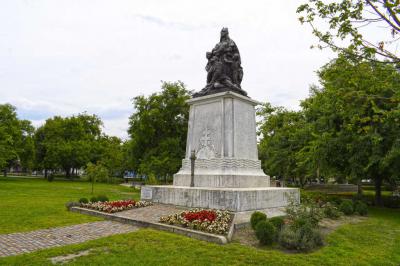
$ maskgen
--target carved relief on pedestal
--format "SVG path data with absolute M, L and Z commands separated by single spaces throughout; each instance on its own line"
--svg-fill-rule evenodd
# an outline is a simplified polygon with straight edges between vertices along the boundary
M 212 159 L 216 157 L 216 154 L 214 145 L 213 145 L 211 137 L 210 138 L 211 131 L 206 127 L 203 131 L 202 137 L 200 139 L 199 150 L 198 150 L 196 155 L 197 159 Z

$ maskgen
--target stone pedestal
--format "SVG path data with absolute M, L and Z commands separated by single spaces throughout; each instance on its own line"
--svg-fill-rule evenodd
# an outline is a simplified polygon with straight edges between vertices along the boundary
M 260 103 L 247 97 L 231 92 L 225 92 L 192 99 L 188 101 L 190 108 L 186 154 L 185 158 L 182 163 L 182 167 L 178 173 L 174 175 L 174 186 L 190 186 L 190 153 L 193 148 L 196 152 L 195 178 L 194 181 L 195 187 L 221 187 L 225 188 L 242 187 L 269 187 L 269 177 L 265 175 L 261 168 L 261 164 L 258 158 L 256 133 L 255 114 L 254 106 Z
M 270 188 L 270 177 L 265 175 L 261 168 L 261 164 L 258 159 L 255 114 L 255 106 L 260 103 L 247 97 L 229 91 L 196 98 L 188 100 L 190 107 L 186 153 L 181 169 L 174 175 L 173 186 L 145 186 L 142 191 L 142 199 L 162 203 L 193 207 L 198 207 L 222 209 L 228 209 L 234 211 L 244 211 L 269 208 L 270 207 L 281 207 L 287 205 L 289 195 L 292 195 L 295 199 L 299 199 L 298 189 L 282 188 Z M 190 187 L 190 154 L 192 150 L 196 151 L 194 187 Z

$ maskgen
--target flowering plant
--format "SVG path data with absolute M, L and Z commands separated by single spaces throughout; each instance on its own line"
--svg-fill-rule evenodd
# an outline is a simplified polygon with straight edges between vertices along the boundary
M 181 212 L 170 215 L 164 217 L 160 217 L 160 222 L 169 224 L 173 225 L 177 225 L 190 228 L 196 230 L 204 231 L 209 233 L 218 234 L 224 235 L 228 233 L 230 224 L 232 220 L 232 216 L 230 212 L 226 211 L 217 210 L 197 209 L 192 209 L 190 210 Z
M 150 202 L 143 201 L 125 200 L 116 200 L 118 201 L 99 202 L 81 203 L 81 207 L 85 208 L 92 209 L 104 212 L 111 213 L 122 211 L 130 209 L 144 207 L 148 206 L 153 204 Z

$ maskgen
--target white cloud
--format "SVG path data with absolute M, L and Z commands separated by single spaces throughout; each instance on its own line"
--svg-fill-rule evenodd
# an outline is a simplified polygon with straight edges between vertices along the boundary
M 298 107 L 299 101 L 308 95 L 309 84 L 316 82 L 315 70 L 328 61 L 332 54 L 326 51 L 322 52 L 308 49 L 315 42 L 310 29 L 297 22 L 296 7 L 304 1 L 299 0 L 293 1 L 182 1 L 98 1 L 42 0 L 28 1 L 5 0 L 1 2 L 0 15 L 0 102 L 9 102 L 17 107 L 21 117 L 34 120 L 36 125 L 54 115 L 68 115 L 86 111 L 97 114 L 103 119 L 106 133 L 126 137 L 128 116 L 133 110 L 131 99 L 140 94 L 149 94 L 160 89 L 160 80 L 172 81 L 181 80 L 192 90 L 200 90 L 205 84 L 206 74 L 204 68 L 206 63 L 205 52 L 213 48 L 219 39 L 219 30 L 225 26 L 229 27 L 231 37 L 237 44 L 241 53 L 244 70 L 243 87 L 251 97 L 261 101 L 267 101 L 294 109 Z

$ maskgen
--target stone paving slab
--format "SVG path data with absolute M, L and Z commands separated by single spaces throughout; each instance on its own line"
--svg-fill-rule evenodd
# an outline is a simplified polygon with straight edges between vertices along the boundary
M 21 233 L 1 234 L 0 237 L 0 257 L 11 256 L 43 249 L 79 243 L 91 240 L 116 234 L 120 234 L 132 232 L 138 230 L 138 227 L 133 225 L 120 223 L 112 221 L 101 221 L 96 222 L 53 228 Z
M 160 204 L 153 204 L 153 205 L 142 208 L 138 208 L 124 211 L 120 212 L 114 213 L 115 216 L 138 220 L 139 221 L 158 223 L 161 216 L 165 216 L 179 212 L 189 209 L 189 208 L 177 206 Z

